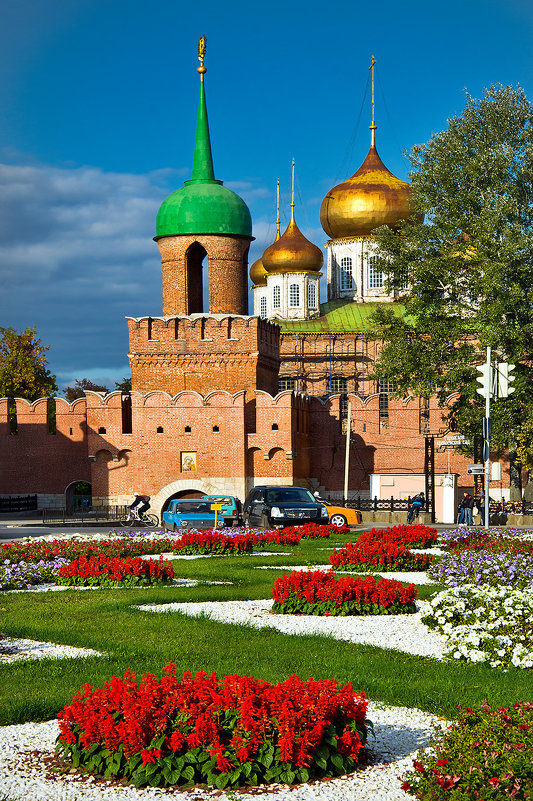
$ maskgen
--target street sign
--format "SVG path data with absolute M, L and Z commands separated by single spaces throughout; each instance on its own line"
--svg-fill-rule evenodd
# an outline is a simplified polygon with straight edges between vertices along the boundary
M 472 464 L 467 466 L 467 474 L 470 475 L 480 475 L 484 473 L 484 465 L 482 464 Z

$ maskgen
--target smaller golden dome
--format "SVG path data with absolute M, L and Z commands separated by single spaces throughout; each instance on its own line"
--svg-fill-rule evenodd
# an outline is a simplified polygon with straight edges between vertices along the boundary
M 287 228 L 283 235 L 264 252 L 262 261 L 267 274 L 282 273 L 315 272 L 319 272 L 323 264 L 323 252 L 303 235 L 296 224 L 294 217 L 294 203 L 292 207 L 291 219 Z
M 250 278 L 252 282 L 255 287 L 262 286 L 266 286 L 266 271 L 263 264 L 262 258 L 261 257 L 252 264 L 250 271 Z

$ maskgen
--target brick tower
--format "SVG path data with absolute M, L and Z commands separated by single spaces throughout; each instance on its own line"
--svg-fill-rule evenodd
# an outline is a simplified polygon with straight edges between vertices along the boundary
M 145 393 L 155 390 L 163 390 L 173 395 L 185 389 L 206 394 L 215 389 L 225 389 L 231 392 L 260 389 L 276 395 L 279 367 L 279 328 L 264 320 L 248 316 L 248 251 L 252 237 L 251 215 L 243 200 L 214 177 L 214 173 L 204 85 L 205 37 L 201 37 L 199 48 L 200 94 L 192 177 L 162 203 L 157 216 L 155 239 L 161 252 L 163 280 L 163 317 L 129 318 L 130 347 L 129 351 L 133 390 Z M 204 308 L 204 276 L 208 281 L 208 309 Z M 207 271 L 202 265 L 207 257 Z

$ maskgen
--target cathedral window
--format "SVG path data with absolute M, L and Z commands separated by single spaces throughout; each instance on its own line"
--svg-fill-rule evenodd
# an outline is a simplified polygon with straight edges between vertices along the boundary
M 296 377 L 280 377 L 278 381 L 278 392 L 289 390 L 296 390 Z
M 343 394 L 347 393 L 347 379 L 342 376 L 331 376 L 330 387 L 330 392 L 333 394 L 341 393 Z
M 307 293 L 308 307 L 313 309 L 317 307 L 317 298 L 316 285 L 314 281 L 308 283 L 307 289 Z
M 300 288 L 298 284 L 291 284 L 289 287 L 289 307 L 296 307 L 300 306 Z
M 377 263 L 378 260 L 376 256 L 370 256 L 368 259 L 368 285 L 370 289 L 382 288 L 384 283 L 384 275 L 382 270 L 378 268 Z
M 343 257 L 340 261 L 340 290 L 352 290 L 354 286 L 352 270 L 352 259 L 349 257 Z
M 281 307 L 281 288 L 279 285 L 273 287 L 273 308 L 278 309 Z
M 386 379 L 379 381 L 379 418 L 380 430 L 388 428 L 389 424 L 389 394 L 394 392 L 396 388 L 395 382 Z
M 267 298 L 263 295 L 260 299 L 260 317 L 262 318 L 266 318 L 267 316 Z

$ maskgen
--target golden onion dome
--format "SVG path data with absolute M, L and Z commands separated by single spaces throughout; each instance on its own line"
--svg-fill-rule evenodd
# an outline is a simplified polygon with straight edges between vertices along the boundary
M 250 278 L 254 286 L 266 286 L 266 271 L 263 264 L 262 258 L 261 257 L 252 264 L 250 271 Z
M 410 216 L 413 212 L 411 205 L 411 188 L 409 184 L 397 178 L 385 167 L 378 154 L 373 140 L 370 149 L 364 162 L 354 175 L 328 192 L 321 205 L 320 218 L 323 229 L 333 239 L 348 237 L 367 236 L 376 228 L 383 225 L 393 226 L 401 220 Z
M 265 251 L 262 258 L 263 264 L 267 274 L 309 272 L 319 272 L 323 264 L 323 254 L 321 250 L 307 239 L 301 232 L 296 224 L 294 217 L 294 203 L 292 203 L 291 219 L 287 228 L 283 235 L 269 247 Z

